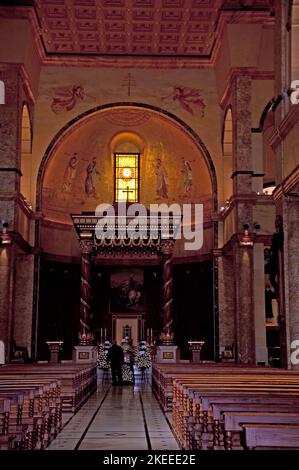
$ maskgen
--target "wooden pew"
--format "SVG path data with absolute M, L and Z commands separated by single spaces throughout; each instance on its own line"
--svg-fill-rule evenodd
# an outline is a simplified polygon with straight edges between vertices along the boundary
M 199 386 L 196 383 L 193 388 L 198 387 L 196 392 L 201 400 L 203 393 L 216 394 L 212 391 L 219 389 L 217 392 L 220 397 L 228 393 L 230 394 L 242 391 L 248 394 L 250 392 L 250 388 L 244 384 L 244 375 L 240 379 L 240 383 L 238 383 L 239 378 L 234 378 L 233 380 L 227 379 L 226 387 L 223 386 L 223 381 L 225 377 L 221 379 L 217 376 L 217 382 L 211 383 Z M 176 400 L 178 400 L 179 404 L 175 406 L 173 412 L 175 417 L 174 420 L 174 427 L 183 446 L 189 445 L 184 441 L 188 440 L 186 428 L 188 427 L 184 423 L 190 414 L 190 405 L 188 411 L 188 400 L 186 397 L 186 390 L 190 390 L 191 385 L 185 385 L 185 394 L 176 394 Z M 287 383 L 282 383 L 280 378 L 278 382 L 274 378 L 272 385 L 267 379 L 265 383 L 264 378 L 256 378 L 257 382 L 255 384 L 255 395 L 257 392 L 264 395 L 268 392 L 281 395 L 283 387 L 286 390 L 288 395 L 291 393 L 298 394 L 298 379 L 294 381 L 294 378 L 285 377 L 283 380 Z M 203 410 L 201 426 L 198 433 L 197 437 L 199 437 L 201 433 L 208 434 L 211 429 L 209 429 L 208 410 Z M 189 380 L 195 382 L 194 378 L 187 377 L 187 379 L 182 379 L 183 384 Z M 202 383 L 202 378 L 196 377 L 199 382 Z M 181 381 L 174 379 L 175 384 Z M 184 385 L 180 384 L 179 387 L 184 389 Z M 220 388 L 218 384 L 218 380 L 222 385 Z M 179 417 L 178 422 L 176 422 L 176 417 Z M 191 428 L 194 423 L 191 422 Z M 293 385 L 293 389 L 289 388 Z
M 253 424 L 249 423 L 242 426 L 245 434 L 245 445 L 247 450 L 253 450 L 257 448 L 278 449 L 299 449 L 299 425 L 293 424 Z
M 271 412 L 292 412 L 299 413 L 299 397 L 297 403 L 290 403 L 290 399 L 288 397 L 286 402 L 274 398 L 272 403 L 266 403 L 265 401 L 262 403 L 249 403 L 248 401 L 241 403 L 241 399 L 239 398 L 237 403 L 222 403 L 224 402 L 217 403 L 211 402 L 212 412 L 212 417 L 214 429 L 213 435 L 213 450 L 225 450 L 224 433 L 224 426 L 223 413 L 231 411 L 264 412 L 270 413 Z
M 225 445 L 225 450 L 231 450 L 238 447 L 240 450 L 241 444 L 241 436 L 242 426 L 249 423 L 260 424 L 296 424 L 299 426 L 299 413 L 283 412 L 284 413 L 276 412 L 257 412 L 251 411 L 252 412 L 239 411 L 241 412 L 234 411 L 232 412 L 224 411 L 224 423 Z M 299 441 L 298 446 L 299 448 Z
M 11 450 L 12 446 L 12 442 L 14 441 L 15 437 L 14 435 L 9 435 L 8 431 L 9 423 L 9 419 L 11 404 L 11 400 L 3 398 L 0 397 L 0 450 Z
M 19 365 L 15 364 L 13 365 L 6 365 L 1 368 L 0 373 L 0 379 L 3 374 L 16 375 L 21 378 L 28 377 L 28 373 L 31 379 L 34 376 L 41 378 L 54 379 L 59 379 L 61 383 L 62 411 L 76 412 L 93 392 L 95 391 L 97 385 L 96 380 L 96 366 L 91 365 L 81 366 L 74 364 L 60 364 L 56 365 L 46 364 L 30 364 L 32 365 L 23 364 Z

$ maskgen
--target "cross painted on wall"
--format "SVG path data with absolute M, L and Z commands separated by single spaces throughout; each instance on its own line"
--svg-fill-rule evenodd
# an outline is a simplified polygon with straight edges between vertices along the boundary
M 131 73 L 128 73 L 124 79 L 123 82 L 123 87 L 126 86 L 127 88 L 128 97 L 129 96 L 131 96 L 131 89 L 136 86 L 136 83 L 134 78 Z

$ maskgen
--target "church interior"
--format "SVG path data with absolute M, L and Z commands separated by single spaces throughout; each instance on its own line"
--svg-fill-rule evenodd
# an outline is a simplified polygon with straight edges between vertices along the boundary
M 0 450 L 208 450 L 299 449 L 299 0 L 0 0 Z M 118 365 L 110 358 L 117 347 L 121 358 Z

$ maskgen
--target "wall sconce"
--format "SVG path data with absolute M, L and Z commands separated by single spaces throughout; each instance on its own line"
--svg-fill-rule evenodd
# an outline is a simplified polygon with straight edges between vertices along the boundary
M 261 228 L 259 223 L 254 223 L 254 232 L 257 233 Z
M 249 226 L 248 224 L 244 224 L 243 227 L 244 231 L 244 235 L 242 237 L 240 241 L 240 245 L 243 246 L 253 246 L 253 242 L 249 234 Z
M 3 220 L 1 222 L 1 229 L 2 229 L 0 233 L 0 239 L 1 245 L 10 244 L 11 244 L 11 239 L 8 233 L 8 231 L 9 223 Z

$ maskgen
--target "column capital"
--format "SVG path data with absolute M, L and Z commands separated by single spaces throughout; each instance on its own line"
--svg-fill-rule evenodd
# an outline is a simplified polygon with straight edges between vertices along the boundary
M 94 246 L 93 241 L 89 240 L 88 241 L 84 241 L 80 240 L 80 246 L 82 255 L 85 254 L 91 254 L 93 247 Z
M 161 251 L 163 255 L 172 255 L 173 253 L 175 242 L 174 240 L 162 240 L 161 243 Z

